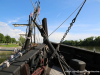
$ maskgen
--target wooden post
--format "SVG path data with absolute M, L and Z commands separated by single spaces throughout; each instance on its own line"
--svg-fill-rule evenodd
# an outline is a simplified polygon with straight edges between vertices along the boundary
M 34 26 L 34 44 L 35 42 L 35 24 Z
M 27 36 L 24 48 L 26 50 L 28 50 L 29 45 L 31 38 L 33 29 L 31 28 L 33 24 L 32 17 L 31 18 L 31 25 L 30 22 L 30 15 L 29 18 L 29 29 L 28 36 Z
M 42 25 L 44 30 L 45 31 L 47 36 L 48 36 L 48 32 L 47 25 L 47 19 L 45 17 L 42 21 Z M 44 37 L 43 40 L 44 42 L 42 42 L 46 44 L 46 42 L 44 41 Z

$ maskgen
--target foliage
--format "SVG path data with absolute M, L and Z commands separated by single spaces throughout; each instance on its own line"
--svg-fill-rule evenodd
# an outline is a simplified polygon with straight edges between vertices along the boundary
M 16 44 L 20 42 L 18 41 L 16 41 Z
M 5 42 L 5 38 L 3 34 L 1 32 L 0 35 L 0 43 L 4 43 Z
M 100 46 L 100 36 L 96 37 L 90 36 L 92 37 L 89 37 L 83 40 L 79 39 L 79 41 L 75 40 L 76 41 L 71 40 L 67 40 L 63 41 L 63 44 L 74 46 Z
M 21 36 L 20 35 L 19 41 L 19 45 L 22 46 L 25 42 L 25 38 Z
M 7 43 L 8 46 L 8 43 L 11 43 L 11 37 L 8 35 L 6 35 L 5 38 L 6 39 L 5 43 Z
M 11 42 L 14 43 L 16 42 L 16 39 L 15 38 L 11 38 Z

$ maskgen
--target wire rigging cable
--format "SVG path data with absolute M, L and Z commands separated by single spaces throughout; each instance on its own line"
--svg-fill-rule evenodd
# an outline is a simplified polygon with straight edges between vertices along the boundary
M 58 60 L 60 64 L 62 70 L 64 74 L 65 75 L 66 75 L 66 74 L 63 67 L 59 58 L 58 56 Z
M 71 28 L 77 17 L 82 8 L 86 1 L 87 0 L 85 0 L 82 5 L 77 14 L 70 24 L 69 28 L 68 26 L 68 31 L 67 29 L 63 37 L 60 42 L 56 48 L 56 49 L 52 55 L 51 58 L 52 60 L 55 54 L 59 49 L 60 45 L 64 39 Z M 67 67 L 69 67 L 64 60 L 63 60 Z
M 38 44 L 40 41 L 39 32 L 37 28 L 37 40 Z M 31 2 L 33 6 L 34 9 L 37 9 L 35 8 L 36 6 L 34 8 L 34 5 L 32 1 L 32 0 L 31 1 Z M 37 16 L 40 23 L 41 24 L 40 20 L 39 19 L 38 14 Z M 38 1 L 39 3 L 39 0 Z
M 31 1 L 31 2 L 33 6 L 34 9 L 34 4 L 33 4 L 32 0 Z
M 73 15 L 76 11 L 84 2 L 84 0 L 80 5 L 69 17 L 60 25 L 51 33 L 48 37 L 52 34 L 59 28 L 61 27 L 59 26 L 61 26 Z

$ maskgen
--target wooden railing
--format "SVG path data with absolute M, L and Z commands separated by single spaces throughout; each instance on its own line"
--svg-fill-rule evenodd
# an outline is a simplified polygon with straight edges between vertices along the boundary
M 65 58 L 67 63 L 69 64 L 71 59 L 78 59 L 83 61 L 86 62 L 86 69 L 89 70 L 96 70 L 100 71 L 100 53 L 99 52 L 95 52 L 88 50 L 75 47 L 67 45 L 62 44 L 60 47 L 59 51 L 60 51 L 62 55 L 64 55 Z M 57 47 L 57 43 L 52 42 L 53 46 L 56 48 Z

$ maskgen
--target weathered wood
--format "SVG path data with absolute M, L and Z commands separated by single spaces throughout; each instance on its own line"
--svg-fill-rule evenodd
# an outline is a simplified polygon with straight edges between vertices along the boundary
M 35 40 L 35 25 L 34 28 L 34 43 L 36 43 Z
M 48 33 L 47 24 L 47 19 L 45 17 L 42 21 L 42 25 L 44 30 L 48 37 Z M 44 40 L 44 37 L 43 39 L 43 43 L 47 44 L 46 43 Z
M 25 64 L 23 68 L 21 70 L 21 75 L 30 75 L 30 71 L 29 66 L 28 64 Z

